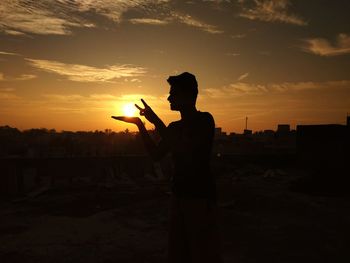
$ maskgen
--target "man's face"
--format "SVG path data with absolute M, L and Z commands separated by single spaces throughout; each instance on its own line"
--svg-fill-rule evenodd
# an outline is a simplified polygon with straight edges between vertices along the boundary
M 169 100 L 171 110 L 176 111 L 183 109 L 186 104 L 186 102 L 188 99 L 183 93 L 179 92 L 179 90 L 174 87 L 171 87 L 170 90 L 168 98 L 168 102 Z

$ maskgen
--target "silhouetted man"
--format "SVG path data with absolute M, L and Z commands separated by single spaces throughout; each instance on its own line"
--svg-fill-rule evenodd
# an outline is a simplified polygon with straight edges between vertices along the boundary
M 145 116 L 147 120 L 154 124 L 161 137 L 161 141 L 157 145 L 153 142 L 139 117 L 113 117 L 116 119 L 136 124 L 141 134 L 146 147 L 153 159 L 158 160 L 170 151 L 174 164 L 174 175 L 172 179 L 172 194 L 170 203 L 169 244 L 169 262 L 173 263 L 200 262 L 221 262 L 218 250 L 218 232 L 216 228 L 216 191 L 215 182 L 210 170 L 210 161 L 215 124 L 212 115 L 207 112 L 201 112 L 196 109 L 196 100 L 198 92 L 198 86 L 195 76 L 187 72 L 174 76 L 170 76 L 167 81 L 170 85 L 170 94 L 168 98 L 171 110 L 180 111 L 181 120 L 170 123 L 167 128 L 160 119 L 147 104 L 143 99 L 144 108 L 135 105 L 140 111 L 140 115 Z

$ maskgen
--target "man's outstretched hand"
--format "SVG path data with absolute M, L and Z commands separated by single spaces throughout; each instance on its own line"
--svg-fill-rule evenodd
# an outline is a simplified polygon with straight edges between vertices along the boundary
M 138 125 L 138 126 L 142 124 L 142 122 L 140 118 L 139 117 L 135 117 L 119 116 L 110 116 L 114 119 L 121 121 Z
M 144 108 L 142 108 L 136 104 L 135 103 L 135 107 L 139 110 L 139 114 L 142 116 L 145 116 L 146 119 L 152 123 L 154 123 L 158 120 L 158 116 L 157 116 L 149 105 L 142 99 L 141 100 L 142 104 L 143 102 Z

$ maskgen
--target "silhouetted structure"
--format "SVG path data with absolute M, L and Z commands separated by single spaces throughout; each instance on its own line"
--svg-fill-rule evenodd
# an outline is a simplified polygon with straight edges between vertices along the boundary
M 297 125 L 297 152 L 300 163 L 310 171 L 310 177 L 299 185 L 304 191 L 325 192 L 342 192 L 347 191 L 347 185 L 350 181 L 348 165 L 347 164 L 349 156 L 350 142 L 350 130 L 348 125 L 328 124 L 330 125 Z
M 349 130 L 347 126 L 343 125 L 297 125 L 297 153 L 305 165 L 313 167 L 318 166 L 329 167 L 332 169 L 336 169 L 346 162 L 346 153 L 349 148 L 348 142 L 349 140 Z
M 290 131 L 290 125 L 288 124 L 278 124 L 277 131 L 278 134 L 283 135 L 287 135 Z

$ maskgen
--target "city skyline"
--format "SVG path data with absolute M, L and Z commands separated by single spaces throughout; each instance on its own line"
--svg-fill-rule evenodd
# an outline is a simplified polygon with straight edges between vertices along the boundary
M 133 126 L 113 121 L 110 115 L 121 115 L 126 104 L 139 103 L 141 98 L 145 99 L 167 124 L 179 118 L 177 113 L 171 112 L 167 100 L 169 87 L 166 81 L 168 76 L 188 71 L 196 75 L 199 85 L 198 110 L 212 112 L 217 126 L 228 132 L 242 132 L 245 126 L 245 117 L 249 118 L 248 128 L 254 131 L 276 129 L 278 124 L 290 124 L 293 128 L 300 124 L 344 124 L 350 109 L 350 37 L 349 20 L 350 2 L 340 0 L 327 3 L 318 1 L 228 0 L 178 1 L 163 0 L 107 1 L 72 0 L 13 1 L 3 0 L 0 7 L 0 126 L 7 125 L 21 129 L 38 128 L 53 128 L 57 130 L 103 130 L 107 128 L 118 131 L 128 129 L 133 130 Z M 147 128 L 151 129 L 153 125 L 147 124 Z

